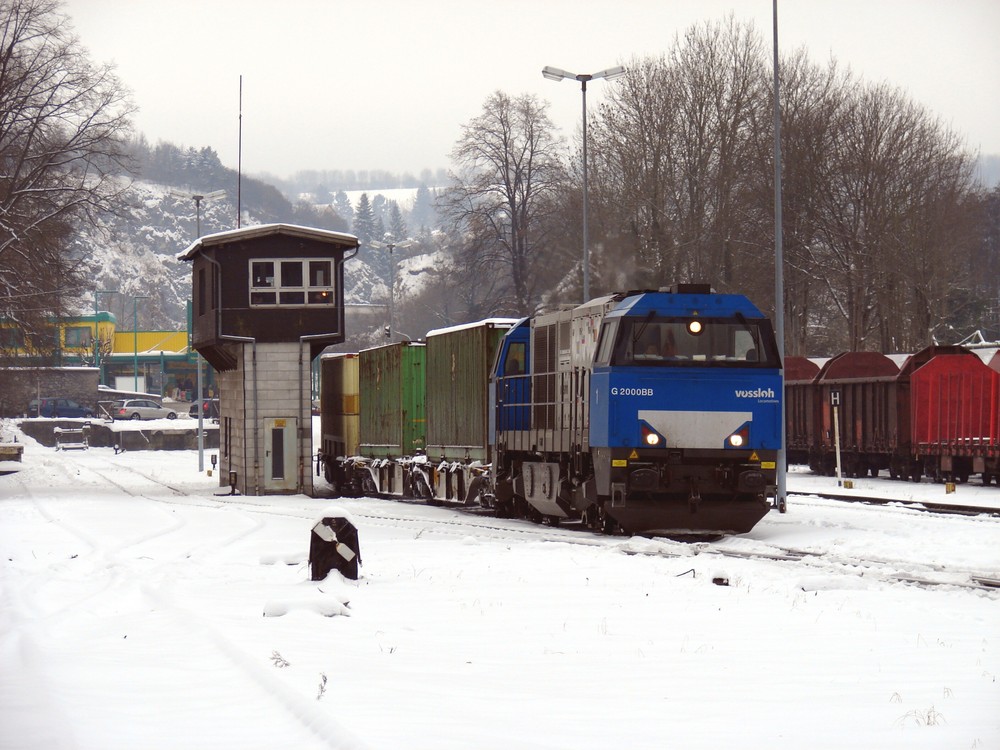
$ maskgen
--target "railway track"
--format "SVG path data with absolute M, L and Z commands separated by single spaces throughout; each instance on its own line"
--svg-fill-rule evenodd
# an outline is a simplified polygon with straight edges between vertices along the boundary
M 788 491 L 788 496 L 809 497 L 818 497 L 830 500 L 871 505 L 886 506 L 900 506 L 935 514 L 950 515 L 977 516 L 982 515 L 994 517 L 1000 517 L 1000 509 L 993 507 L 979 506 L 972 504 L 938 503 L 925 500 L 915 500 L 865 495 L 832 492 L 800 491 Z
M 358 521 L 373 526 L 412 528 L 415 536 L 465 537 L 472 535 L 492 538 L 600 547 L 625 554 L 678 558 L 753 560 L 796 566 L 806 572 L 854 576 L 873 581 L 914 585 L 929 588 L 949 587 L 1000 594 L 1000 571 L 994 572 L 952 569 L 944 566 L 904 560 L 845 554 L 833 549 L 804 549 L 739 537 L 710 541 L 684 541 L 601 535 L 574 521 L 555 526 L 516 519 L 497 519 L 482 509 L 451 504 L 430 508 L 417 501 L 378 500 L 379 506 L 366 505 L 367 498 L 338 499 L 320 498 L 325 502 L 343 502 Z M 295 518 L 311 524 L 322 509 L 313 498 L 284 500 L 278 505 L 271 498 L 224 494 L 196 495 L 149 473 L 109 460 L 101 466 L 87 465 L 86 470 L 124 493 L 160 504 L 233 509 L 245 515 L 262 515 Z M 1000 517 L 998 510 L 967 505 L 938 505 L 925 502 L 830 492 L 794 492 L 788 495 L 888 507 L 900 507 L 941 515 Z M 120 477 L 123 470 L 149 483 L 151 491 L 137 490 Z

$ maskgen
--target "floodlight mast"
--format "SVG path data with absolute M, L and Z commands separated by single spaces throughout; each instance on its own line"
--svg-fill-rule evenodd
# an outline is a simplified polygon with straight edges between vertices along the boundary
M 610 80 L 625 75 L 627 71 L 624 66 L 615 66 L 590 74 L 577 74 L 555 67 L 547 66 L 542 69 L 543 77 L 550 80 L 559 81 L 564 79 L 580 81 L 581 85 L 582 98 L 583 178 L 583 302 L 587 302 L 590 298 L 590 274 L 588 224 L 588 170 L 587 147 L 587 113 L 586 98 L 587 82 L 591 80 L 604 79 Z

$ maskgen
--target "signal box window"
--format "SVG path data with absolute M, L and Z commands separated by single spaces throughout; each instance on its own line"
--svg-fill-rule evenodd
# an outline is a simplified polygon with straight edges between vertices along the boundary
M 257 259 L 250 261 L 250 306 L 255 307 L 282 306 L 324 306 L 334 304 L 333 272 L 332 260 L 300 259 Z

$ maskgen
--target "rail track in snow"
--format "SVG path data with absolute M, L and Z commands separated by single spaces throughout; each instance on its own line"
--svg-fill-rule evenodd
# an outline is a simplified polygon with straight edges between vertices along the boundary
M 124 493 L 158 503 L 211 508 L 231 508 L 250 515 L 259 514 L 300 519 L 309 525 L 323 508 L 319 503 L 346 502 L 353 517 L 372 526 L 410 527 L 416 536 L 435 534 L 459 538 L 474 535 L 491 538 L 600 547 L 628 554 L 653 556 L 757 560 L 792 565 L 813 572 L 854 576 L 873 581 L 914 585 L 929 588 L 944 587 L 1000 593 L 1000 571 L 953 570 L 948 567 L 909 560 L 896 560 L 875 556 L 860 557 L 832 550 L 802 549 L 743 538 L 706 541 L 683 541 L 602 535 L 574 521 L 553 525 L 517 519 L 498 519 L 481 508 L 448 503 L 430 508 L 421 500 L 378 499 L 380 506 L 365 508 L 365 498 L 303 498 L 298 496 L 275 498 L 214 493 L 210 495 L 197 495 L 133 466 L 101 457 L 102 467 L 93 466 L 93 461 L 73 462 Z M 1000 517 L 1000 510 L 968 505 L 939 505 L 926 502 L 830 492 L 795 492 L 788 496 L 810 497 L 946 515 L 979 516 L 991 520 Z M 167 493 L 139 491 L 114 474 L 125 470 Z M 406 513 L 408 507 L 419 508 L 421 513 Z

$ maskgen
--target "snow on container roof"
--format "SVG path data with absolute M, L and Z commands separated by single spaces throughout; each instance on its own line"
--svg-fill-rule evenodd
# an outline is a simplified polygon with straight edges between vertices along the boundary
M 427 332 L 426 338 L 439 335 L 478 327 L 482 326 L 498 328 L 511 328 L 521 319 L 503 318 L 491 318 L 488 319 L 436 329 Z

